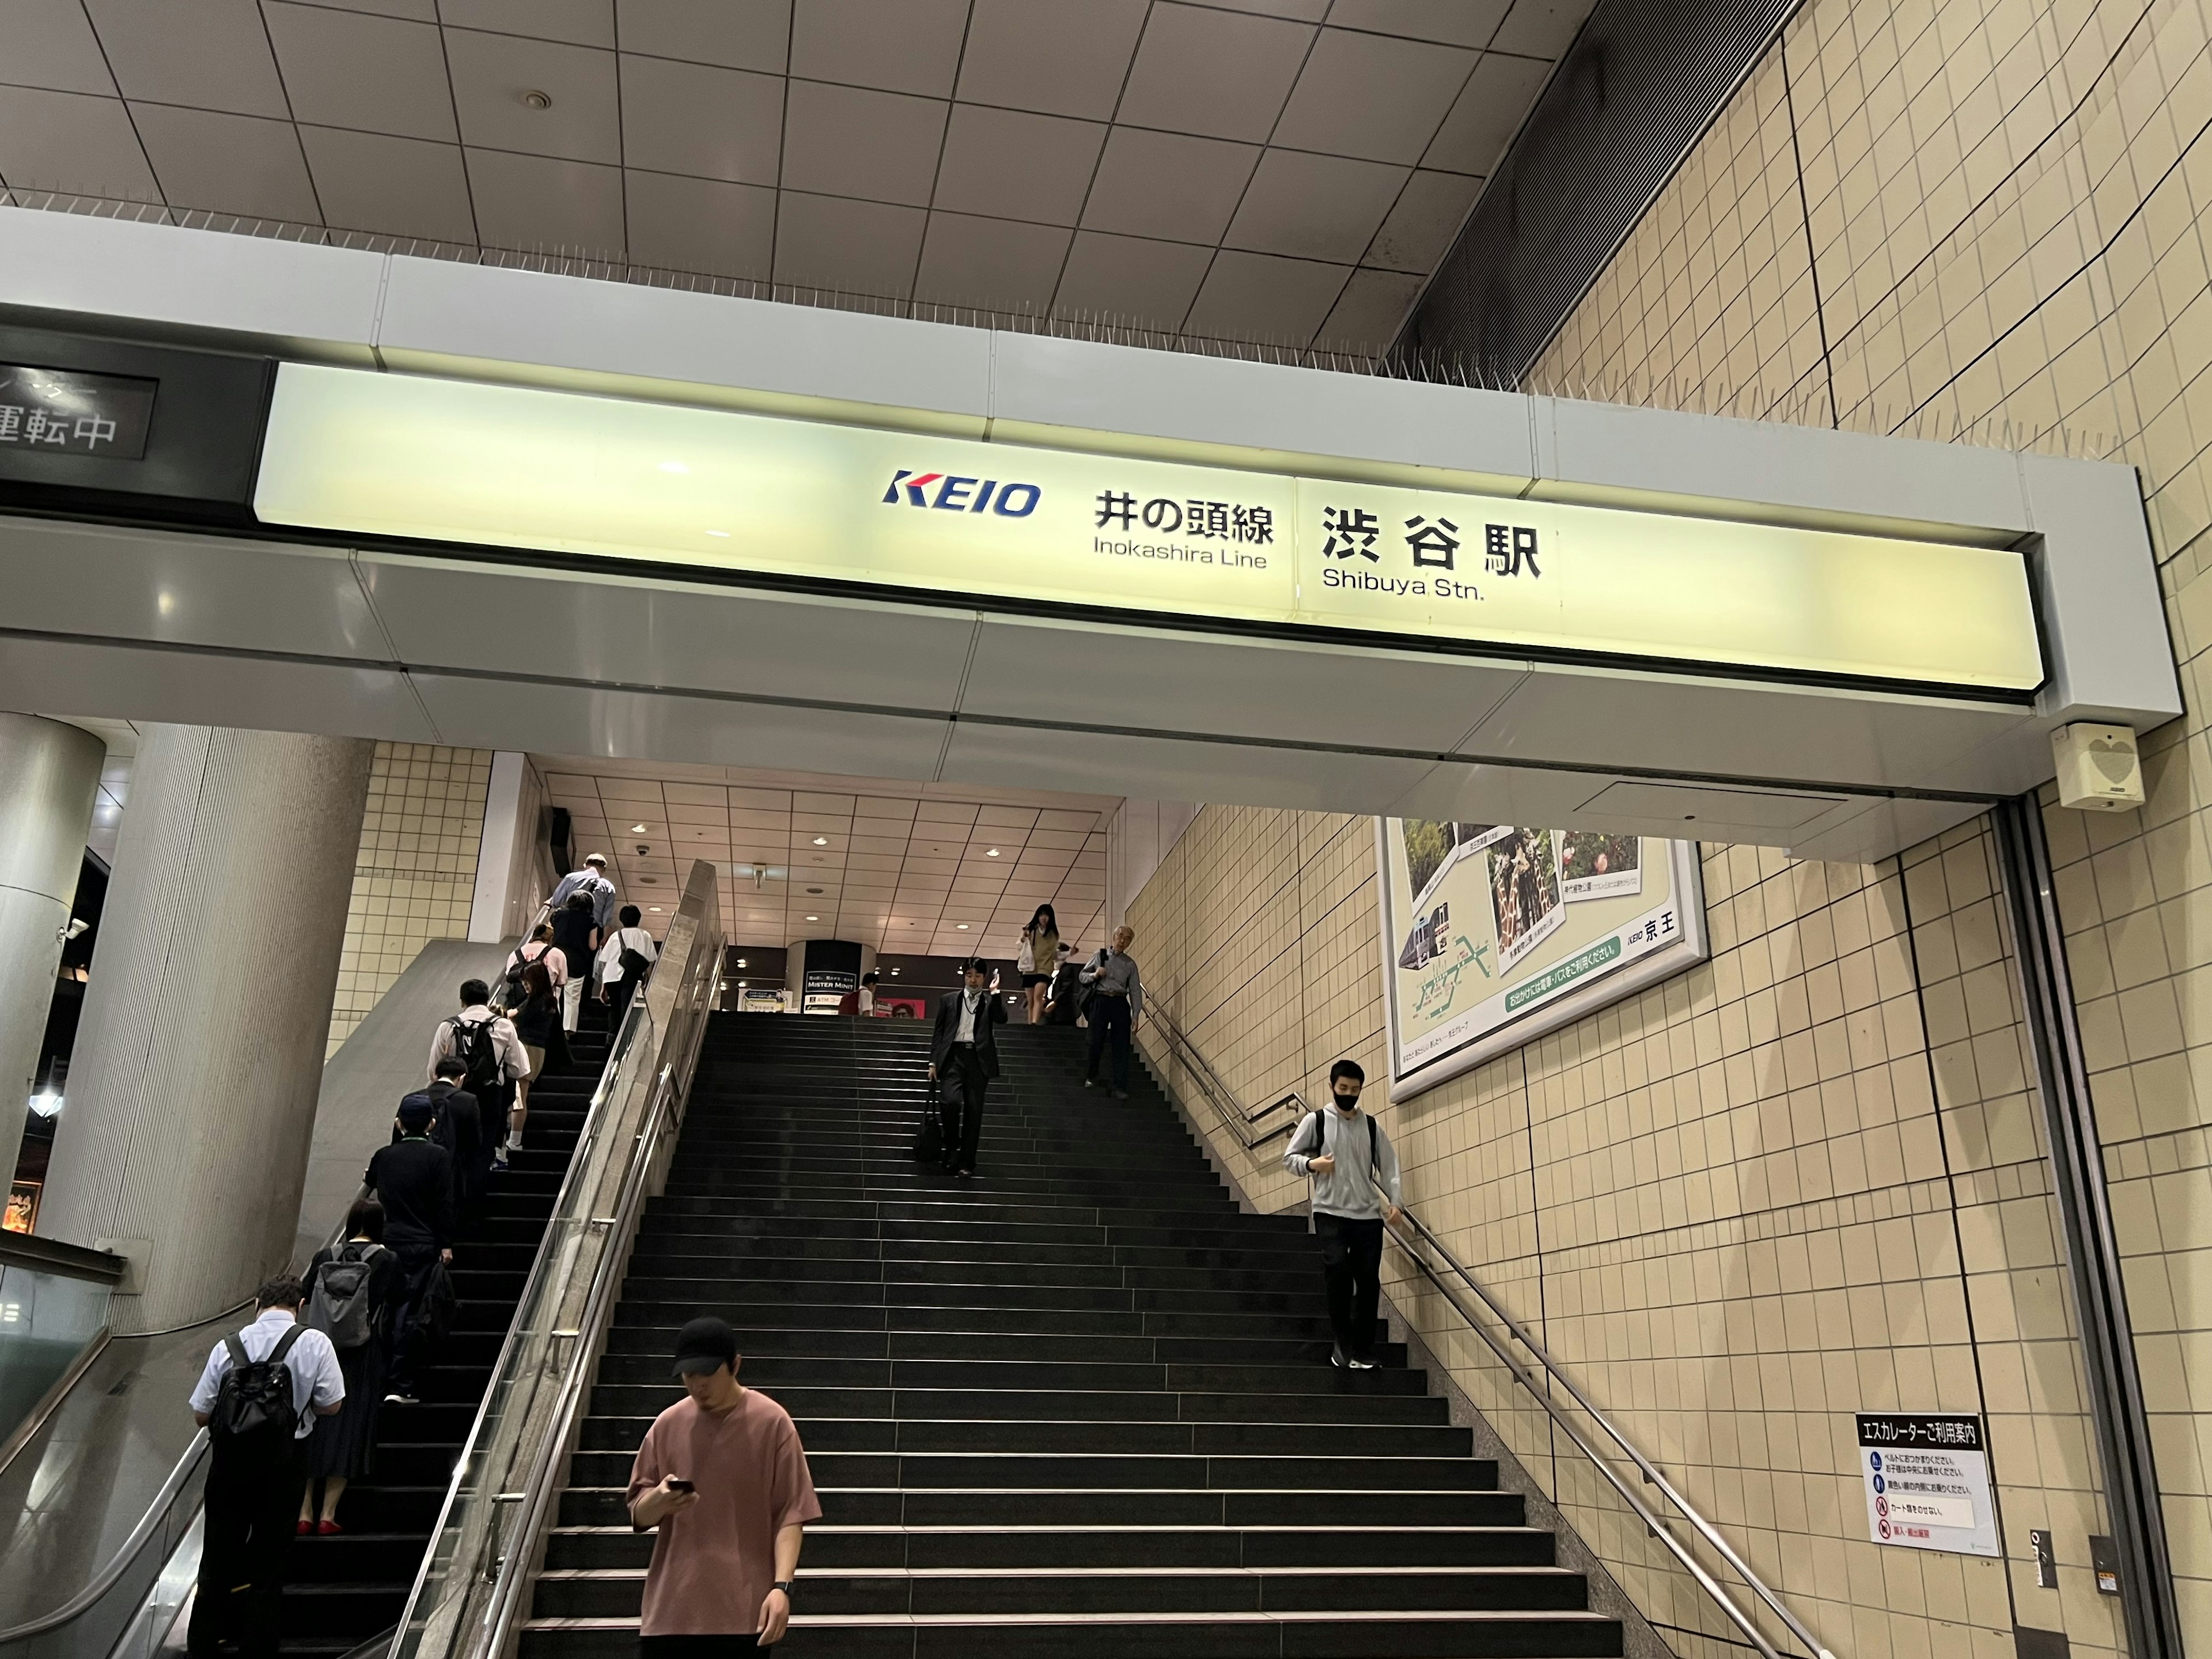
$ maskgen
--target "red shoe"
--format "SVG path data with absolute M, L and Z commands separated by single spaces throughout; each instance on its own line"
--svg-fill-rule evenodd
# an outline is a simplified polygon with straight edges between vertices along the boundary
M 325 1519 L 319 1522 L 317 1529 L 319 1534 L 325 1536 L 341 1534 L 343 1530 L 343 1527 L 334 1520 Z
M 295 1535 L 305 1536 L 312 1534 L 315 1528 L 315 1522 L 307 1519 L 301 1519 L 296 1522 Z

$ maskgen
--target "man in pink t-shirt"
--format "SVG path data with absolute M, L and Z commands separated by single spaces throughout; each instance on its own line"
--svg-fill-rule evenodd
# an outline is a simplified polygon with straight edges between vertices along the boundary
M 634 1528 L 658 1530 L 643 1595 L 641 1645 L 644 1659 L 717 1659 L 769 1646 L 786 1631 L 805 1523 L 822 1515 L 797 1429 L 781 1405 L 738 1384 L 736 1336 L 726 1322 L 709 1317 L 690 1321 L 678 1336 L 674 1365 L 689 1396 L 661 1413 L 648 1430 L 635 1459 L 627 1496 Z

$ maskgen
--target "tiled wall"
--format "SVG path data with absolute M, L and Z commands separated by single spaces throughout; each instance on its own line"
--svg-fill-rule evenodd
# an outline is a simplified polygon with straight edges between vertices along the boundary
M 493 751 L 380 742 L 377 744 L 356 868 L 326 1052 L 333 1054 L 428 941 L 467 936 Z
M 2014 1626 L 2069 1629 L 2080 1650 L 2115 1649 L 2118 1604 L 2094 1595 L 2081 1547 L 2098 1520 L 2090 1436 L 1988 833 L 1978 822 L 1880 867 L 1797 864 L 1769 849 L 1706 848 L 1703 860 L 1712 961 L 1379 1115 L 1401 1152 L 1409 1202 L 1838 1655 L 2012 1654 Z M 1205 808 L 1131 908 L 1147 980 L 1248 1107 L 1296 1089 L 1318 1100 L 1330 1061 L 1348 1054 L 1385 1079 L 1372 820 L 1278 811 Z M 1726 1653 L 1711 1605 L 1508 1381 L 1488 1352 L 1395 1253 L 1385 1259 L 1392 1294 L 1518 1457 L 1678 1654 Z M 1987 1413 L 2009 1562 L 1884 1547 L 1869 1541 L 1852 1413 L 1881 1409 Z M 1213 1146 L 1262 1209 L 1298 1203 L 1304 1184 L 1281 1172 L 1279 1140 L 1254 1158 L 1216 1134 Z M 2034 1589 L 2027 1530 L 2057 1529 L 2067 1568 L 2060 1591 Z
M 2185 1629 L 2212 1632 L 2212 1170 L 2208 1170 L 2212 953 L 2205 815 L 2212 775 L 2200 680 L 2212 633 L 2212 303 L 2205 226 L 2212 221 L 2212 7 L 2203 0 L 1813 0 L 1622 248 L 1531 378 L 1538 386 L 1626 388 L 1625 395 L 1702 408 L 1737 401 L 1777 417 L 2110 456 L 2140 471 L 2189 714 L 2144 741 L 2150 801 L 2141 811 L 2099 819 L 2048 812 L 2096 1105 L 2147 1394 Z M 2081 1565 L 2080 1528 L 2055 1517 L 2075 1644 L 2098 1641 L 2102 1612 L 2073 1592 Z M 2018 1590 L 2022 1622 L 2057 1627 L 2051 1591 Z M 2046 1460 L 2090 1461 L 2069 1439 L 2051 1444 Z

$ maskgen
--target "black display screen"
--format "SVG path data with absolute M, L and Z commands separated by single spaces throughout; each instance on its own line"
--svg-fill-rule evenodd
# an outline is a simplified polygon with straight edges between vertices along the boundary
M 17 364 L 0 364 L 0 447 L 33 453 L 93 455 L 102 459 L 137 460 L 144 457 L 159 382 L 155 380 Z

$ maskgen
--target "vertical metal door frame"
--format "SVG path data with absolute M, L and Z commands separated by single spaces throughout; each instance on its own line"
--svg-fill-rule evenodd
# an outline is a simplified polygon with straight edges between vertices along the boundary
M 2070 1291 L 2080 1335 L 2110 1519 L 2119 1556 L 2121 1597 L 2132 1659 L 2183 1659 L 2183 1640 L 2149 1431 L 2087 1073 L 2039 798 L 2032 793 L 2006 800 L 1993 809 L 2002 877 L 2011 919 L 2025 1016 L 2049 1145 L 2055 1195 L 2065 1232 Z

